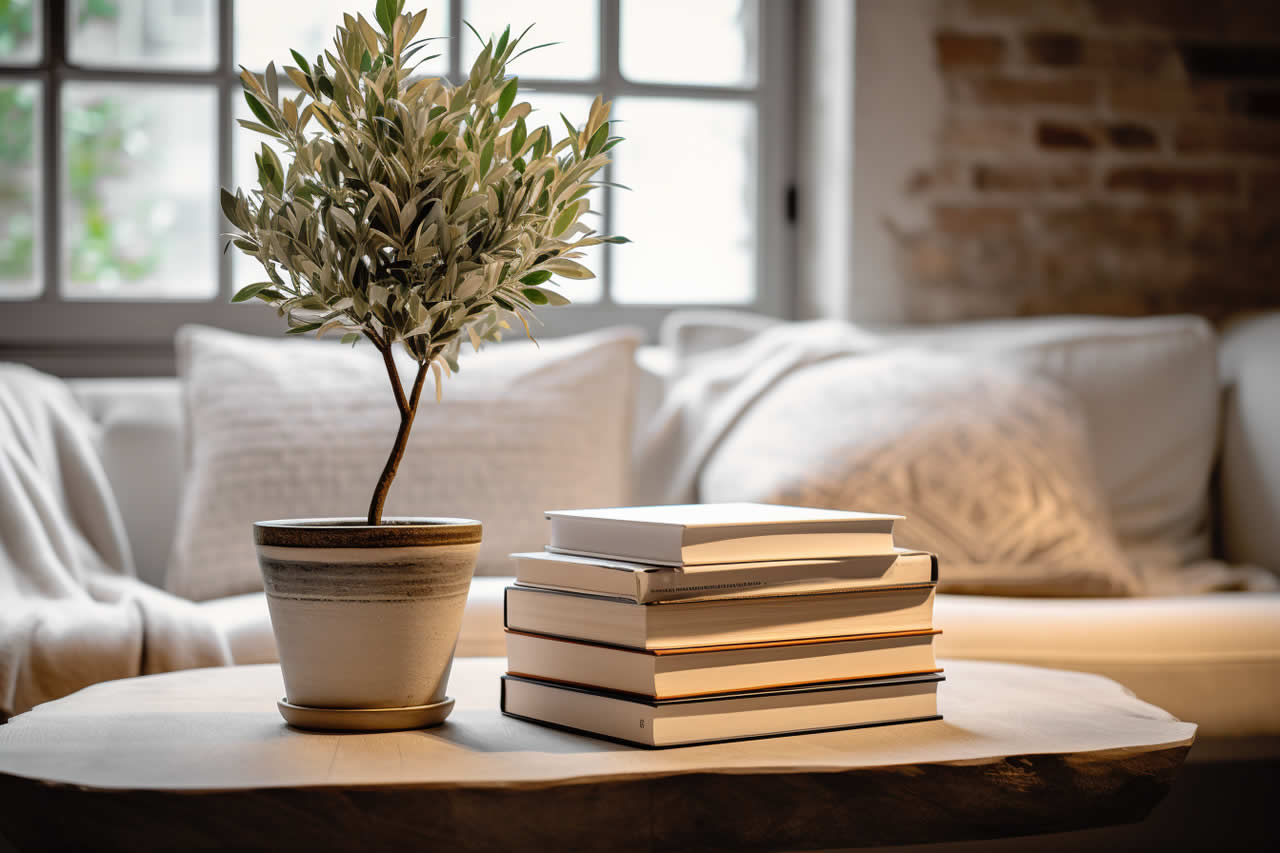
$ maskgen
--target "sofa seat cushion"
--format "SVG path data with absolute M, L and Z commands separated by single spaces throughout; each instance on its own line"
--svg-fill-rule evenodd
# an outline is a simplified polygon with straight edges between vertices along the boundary
M 938 595 L 935 624 L 944 631 L 936 640 L 940 657 L 992 660 L 1087 672 L 1113 678 L 1144 700 L 1199 725 L 1199 737 L 1280 736 L 1280 594 L 1220 593 L 1185 597 L 1102 599 L 1039 599 Z M 208 601 L 200 605 L 225 632 L 236 664 L 271 662 L 277 660 L 264 593 L 255 593 Z M 509 577 L 474 577 L 456 650 L 459 657 L 506 656 L 503 628 L 503 589 L 515 580 Z
M 946 595 L 937 596 L 935 624 L 944 631 L 937 639 L 937 651 L 941 657 L 992 660 L 1089 672 L 1107 676 L 1125 685 L 1141 698 L 1199 726 L 1200 737 L 1280 735 L 1280 594 L 1215 593 L 1195 596 L 1113 599 L 1025 599 Z
M 265 594 L 260 592 L 230 596 L 199 602 L 198 605 L 220 630 L 227 641 L 234 663 L 238 665 L 273 663 L 279 660 L 269 615 Z

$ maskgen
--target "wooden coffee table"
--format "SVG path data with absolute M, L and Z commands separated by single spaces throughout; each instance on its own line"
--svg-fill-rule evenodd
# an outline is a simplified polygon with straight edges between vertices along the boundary
M 1195 727 L 1133 697 L 1120 685 L 1099 676 L 1003 664 L 949 661 L 940 695 L 942 721 L 654 751 L 632 748 L 504 717 L 496 709 L 503 659 L 458 659 L 449 688 L 457 707 L 445 726 L 430 730 L 376 734 L 312 734 L 288 728 L 275 710 L 283 685 L 275 665 L 196 670 L 103 683 L 21 714 L 0 729 L 0 832 L 22 848 L 166 850 L 206 847 L 353 849 L 528 850 L 806 849 L 984 838 L 1074 829 L 1141 820 L 1165 794 L 1194 738 Z

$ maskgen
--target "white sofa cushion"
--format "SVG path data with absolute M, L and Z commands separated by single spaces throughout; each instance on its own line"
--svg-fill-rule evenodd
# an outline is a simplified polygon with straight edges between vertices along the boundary
M 139 578 L 162 588 L 182 485 L 182 415 L 176 379 L 79 379 L 70 383 L 71 390 L 88 415 L 100 425 L 100 449 L 104 469 L 110 481 L 125 524 Z
M 699 497 L 707 502 L 750 501 L 904 514 L 894 531 L 897 544 L 939 554 L 941 587 L 948 591 L 1020 595 L 1123 595 L 1141 592 L 1141 584 L 1117 544 L 1108 522 L 1105 499 L 1098 484 L 1084 423 L 1074 396 L 1050 380 L 980 355 L 894 349 L 820 362 L 788 374 L 742 414 L 705 463 L 698 486 Z
M 1102 599 L 1036 599 L 957 595 L 938 595 L 934 623 L 944 631 L 935 642 L 941 657 L 995 660 L 1095 673 L 1118 680 L 1141 698 L 1200 726 L 1199 736 L 1280 736 L 1280 594 L 1214 594 L 1183 597 Z M 228 634 L 236 664 L 276 660 L 264 595 L 258 593 L 200 604 Z M 457 647 L 458 656 L 506 656 L 503 626 L 503 589 L 515 580 L 509 577 L 476 577 L 472 583 Z
M 1141 698 L 1200 726 L 1198 736 L 1280 735 L 1280 594 L 1213 593 L 1200 595 L 1160 598 L 1096 599 L 1018 599 L 976 596 L 937 596 L 934 624 L 943 631 L 935 643 L 942 657 L 983 659 L 1092 672 L 1118 680 Z
M 190 459 L 166 585 L 170 591 L 198 601 L 262 588 L 250 530 L 254 520 L 284 517 L 363 516 L 399 421 L 382 361 L 370 347 L 355 350 L 322 342 L 253 337 L 191 326 L 178 334 L 178 361 L 185 392 Z M 545 538 L 544 509 L 562 507 L 621 504 L 628 498 L 630 421 L 636 333 L 613 330 L 533 344 L 511 344 L 464 359 L 462 373 L 448 380 L 443 402 L 436 403 L 428 390 L 417 415 L 409 446 L 385 505 L 387 516 L 472 516 L 485 524 L 477 573 L 506 573 L 509 552 L 540 547 Z

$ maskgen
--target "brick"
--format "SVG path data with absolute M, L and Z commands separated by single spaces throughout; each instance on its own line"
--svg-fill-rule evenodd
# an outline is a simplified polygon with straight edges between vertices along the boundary
M 1021 149 L 1024 143 L 1024 132 L 1021 120 L 1015 117 L 996 115 L 957 116 L 953 114 L 946 117 L 940 130 L 939 143 L 946 148 L 1010 151 Z
M 1271 80 L 1280 81 L 1280 45 L 1202 42 L 1187 41 L 1178 43 L 1178 51 L 1188 75 L 1193 78 L 1239 80 Z
M 1228 154 L 1263 157 L 1275 160 L 1280 158 L 1280 124 L 1252 122 L 1190 122 L 1179 125 L 1175 135 L 1175 150 L 1180 154 Z
M 983 35 L 952 32 L 941 32 L 935 35 L 935 46 L 938 64 L 943 70 L 970 68 L 989 68 L 998 66 L 1003 62 L 1005 54 L 1005 43 L 1003 38 L 997 35 Z
M 904 190 L 911 195 L 919 195 L 933 192 L 962 189 L 968 186 L 968 169 L 959 162 L 950 161 L 941 163 L 932 168 L 915 170 L 905 182 Z
M 1239 176 L 1236 172 L 1225 169 L 1182 169 L 1169 167 L 1143 166 L 1113 168 L 1106 176 L 1105 186 L 1107 190 L 1132 191 L 1154 194 L 1182 193 L 1208 195 L 1228 195 L 1237 192 L 1240 183 Z
M 1249 195 L 1250 201 L 1256 204 L 1263 204 L 1268 203 L 1274 208 L 1280 208 L 1280 171 L 1265 171 L 1252 174 L 1249 181 Z
M 1086 205 L 1041 210 L 1038 215 L 1042 231 L 1050 240 L 1080 243 L 1118 243 L 1122 245 L 1161 243 L 1171 240 L 1178 232 L 1178 216 L 1171 208 L 1148 206 L 1119 206 L 1111 204 L 1094 203 Z
M 903 258 L 905 304 L 909 320 L 931 322 L 1011 315 L 1033 285 L 1034 275 L 1033 256 L 1027 243 L 1015 231 L 957 236 L 929 232 L 923 239 L 913 240 L 905 246 L 906 252 Z
M 1087 44 L 1084 65 L 1109 72 L 1151 76 L 1161 76 L 1177 79 L 1181 79 L 1182 69 L 1181 61 L 1175 51 L 1171 40 L 1167 38 L 1111 38 L 1107 39 L 1091 39 Z
M 1004 77 L 991 77 L 972 81 L 967 93 L 975 102 L 986 105 L 1008 107 L 1049 106 L 1080 107 L 1091 107 L 1096 104 L 1098 84 L 1092 79 L 1072 78 L 1029 79 Z
M 1090 150 L 1096 147 L 1096 140 L 1093 131 L 1079 124 L 1071 124 L 1055 121 L 1039 121 L 1036 128 L 1036 142 L 1042 148 L 1053 150 L 1071 150 L 1075 151 Z
M 1085 54 L 1085 40 L 1080 36 L 1073 33 L 1040 31 L 1025 34 L 1022 40 L 1024 52 L 1031 63 L 1044 66 L 1057 67 L 1070 67 L 1080 65 L 1083 61 Z
M 1183 32 L 1218 33 L 1223 29 L 1222 3 L 1213 3 L 1202 0 L 1091 0 L 1092 9 L 1099 23 L 1106 27 L 1145 27 Z
M 1130 122 L 1114 122 L 1107 125 L 1105 129 L 1108 141 L 1113 147 L 1123 150 L 1153 150 L 1159 145 L 1156 133 L 1148 126 Z
M 938 235 L 927 234 L 910 238 L 903 246 L 909 280 L 917 281 L 946 281 L 954 274 L 953 255 L 949 249 L 946 240 Z
M 1113 79 L 1108 88 L 1108 102 L 1115 112 L 1123 114 L 1150 115 L 1161 115 L 1193 113 L 1218 113 L 1225 108 L 1226 90 L 1223 86 L 1128 79 Z
M 1174 49 L 1172 39 L 1155 37 L 1084 37 L 1073 32 L 1051 31 L 1034 31 L 1024 35 L 1022 39 L 1023 53 L 1030 64 L 1050 68 L 1084 68 L 1112 72 L 1145 75 L 1181 72 L 1181 62 Z
M 1092 18 L 1092 12 L 1089 6 L 1089 0 L 969 0 L 963 15 L 977 18 L 1027 20 L 1039 22 L 1070 23 L 1088 23 Z
M 1090 170 L 1085 164 L 1079 164 L 1068 167 L 1033 165 L 979 165 L 974 168 L 974 187 L 981 191 L 1016 192 L 1035 192 L 1081 190 L 1090 184 Z
M 980 18 L 1020 18 L 1026 16 L 1028 12 L 1028 7 L 1025 0 L 969 0 L 967 10 L 970 15 Z
M 1242 39 L 1272 38 L 1280 36 L 1280 20 L 1274 0 L 1227 0 L 1223 2 L 1208 2 L 1204 0 L 1090 0 L 1092 11 L 1099 23 L 1106 27 L 1138 27 L 1170 31 L 1200 38 L 1217 36 Z
M 1201 204 L 1188 218 L 1188 223 L 1181 237 L 1181 242 L 1197 253 L 1206 254 L 1248 251 L 1256 233 L 1256 227 L 1261 218 L 1254 212 L 1235 207 Z
M 1280 120 L 1280 88 L 1270 88 L 1266 89 L 1242 89 L 1229 92 L 1227 96 L 1227 107 L 1230 112 L 1243 116 L 1271 120 Z
M 959 236 L 965 236 L 996 231 L 1009 231 L 1017 228 L 1020 222 L 1020 211 L 1014 207 L 1000 206 L 967 206 L 950 205 L 946 206 L 935 206 L 933 210 L 933 222 L 940 231 Z
M 1075 123 L 1060 121 L 1043 120 L 1037 123 L 1036 140 L 1040 148 L 1052 151 L 1086 151 L 1096 149 L 1103 139 L 1113 148 L 1129 151 L 1155 150 L 1158 146 L 1158 138 L 1154 130 L 1148 126 L 1134 122 L 1086 123 Z
M 1152 313 L 1157 302 L 1166 302 L 1168 293 L 1185 293 L 1196 270 L 1194 254 L 1180 244 L 1152 244 L 1137 246 L 1112 244 L 1108 245 L 1065 246 L 1047 250 L 1041 259 L 1042 285 L 1040 298 L 1063 313 L 1136 314 Z
M 1037 260 L 1042 284 L 1024 297 L 1019 313 L 1025 315 L 1064 314 L 1094 314 L 1116 316 L 1138 316 L 1147 313 L 1147 304 L 1140 286 L 1122 276 L 1110 275 L 1099 269 L 1099 259 L 1091 256 L 1083 260 L 1075 253 L 1053 251 L 1042 254 Z

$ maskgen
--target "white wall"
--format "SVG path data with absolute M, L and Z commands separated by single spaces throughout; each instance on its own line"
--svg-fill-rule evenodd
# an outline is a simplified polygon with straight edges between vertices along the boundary
M 928 212 L 904 190 L 914 170 L 932 163 L 943 95 L 934 55 L 933 28 L 942 0 L 810 0 L 804 4 L 800 25 L 801 100 L 798 139 L 800 196 L 797 248 L 801 286 L 798 302 L 800 316 L 892 323 L 904 320 L 904 302 L 895 257 L 894 230 L 908 231 L 921 227 Z
M 905 319 L 901 285 L 896 267 L 892 229 L 909 231 L 920 227 L 928 213 L 922 205 L 909 199 L 905 189 L 912 172 L 932 162 L 943 100 L 941 80 L 936 70 L 933 40 L 934 23 L 938 19 L 940 0 L 857 0 L 854 80 L 854 163 L 852 221 L 853 245 L 851 278 L 843 316 L 856 321 L 899 322 Z

